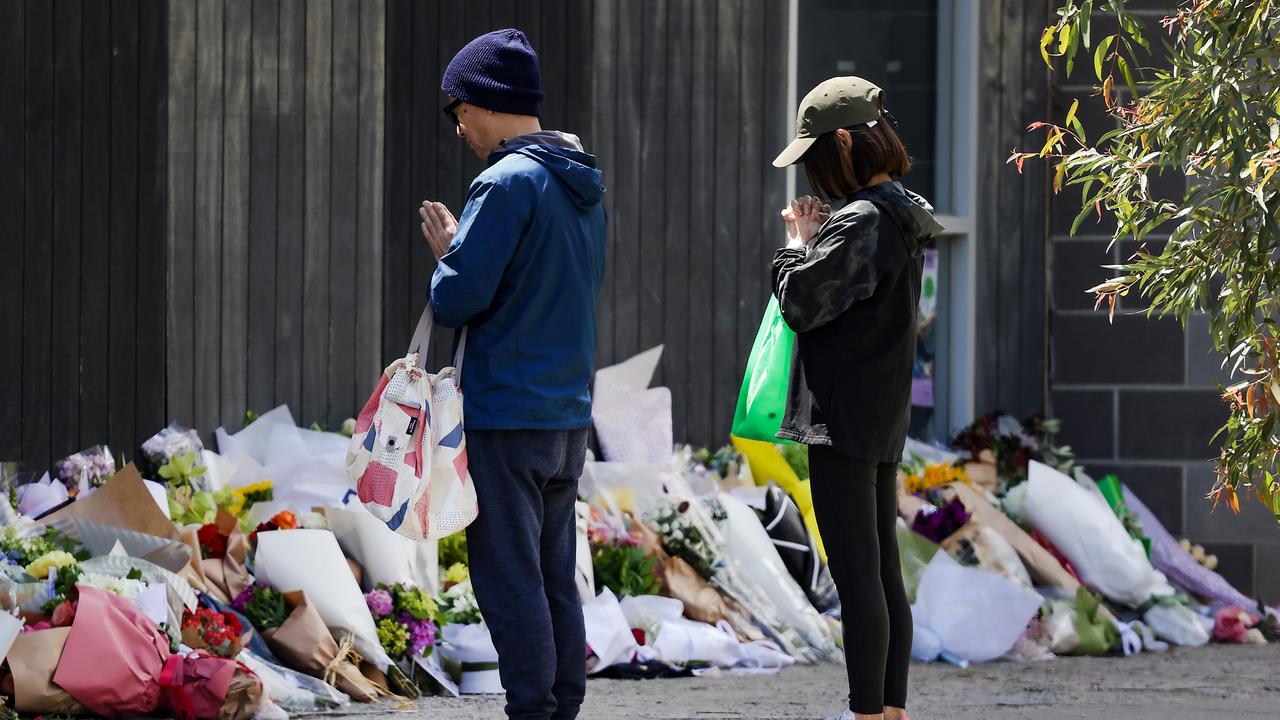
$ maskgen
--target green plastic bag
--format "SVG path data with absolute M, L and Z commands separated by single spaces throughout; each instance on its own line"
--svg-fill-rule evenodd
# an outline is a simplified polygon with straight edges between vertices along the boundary
M 791 442 L 777 437 L 786 408 L 795 335 L 783 319 L 777 298 L 771 297 L 750 354 L 732 425 L 732 434 L 737 437 L 767 442 L 791 444 Z

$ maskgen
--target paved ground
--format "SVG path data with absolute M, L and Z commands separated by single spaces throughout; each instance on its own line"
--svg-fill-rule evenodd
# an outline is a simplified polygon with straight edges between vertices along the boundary
M 1280 644 L 1266 647 L 1212 647 L 1131 658 L 1064 658 L 1033 665 L 994 663 L 963 670 L 945 665 L 912 665 L 912 714 L 914 720 L 1019 719 L 1051 720 L 1086 719 L 1151 720 L 1199 720 L 1213 718 L 1280 718 Z M 582 720 L 702 719 L 706 718 L 789 719 L 818 719 L 838 708 L 845 683 L 843 667 L 822 666 L 791 669 L 773 677 L 724 677 L 642 682 L 592 680 Z M 474 720 L 503 717 L 501 698 L 424 699 L 411 717 Z

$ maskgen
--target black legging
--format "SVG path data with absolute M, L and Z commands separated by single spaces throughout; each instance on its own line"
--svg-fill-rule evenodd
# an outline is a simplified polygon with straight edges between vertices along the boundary
M 811 487 L 816 518 L 828 558 L 829 568 L 840 596 L 844 630 L 844 646 L 850 689 L 849 706 L 855 713 L 878 714 L 887 706 L 905 708 L 912 637 L 912 617 L 902 578 L 896 538 L 897 464 L 852 459 L 828 447 L 810 446 Z

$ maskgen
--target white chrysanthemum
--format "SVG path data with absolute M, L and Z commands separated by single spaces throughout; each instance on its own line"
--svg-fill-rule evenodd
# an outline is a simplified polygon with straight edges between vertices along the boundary
M 77 585 L 92 587 L 109 592 L 132 602 L 136 602 L 149 585 L 145 581 L 111 576 L 99 573 L 84 573 L 77 581 Z

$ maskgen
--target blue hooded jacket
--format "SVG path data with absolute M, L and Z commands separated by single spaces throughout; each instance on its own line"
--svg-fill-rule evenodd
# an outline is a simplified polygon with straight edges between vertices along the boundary
M 584 152 L 576 137 L 562 133 L 542 132 L 513 139 L 489 157 L 489 167 L 473 181 L 452 244 L 436 268 L 429 291 L 437 324 L 450 328 L 469 327 L 461 385 L 463 391 L 466 428 L 474 430 L 531 429 L 579 429 L 591 426 L 590 384 L 596 352 L 596 301 L 603 279 L 606 251 L 604 189 L 595 157 Z

